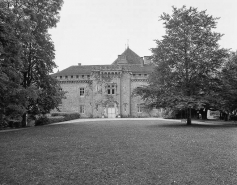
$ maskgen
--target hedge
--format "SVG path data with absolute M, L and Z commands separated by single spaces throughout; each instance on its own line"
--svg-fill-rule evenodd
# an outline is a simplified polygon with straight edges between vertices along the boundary
M 44 125 L 54 123 L 60 122 L 67 121 L 80 118 L 80 114 L 78 113 L 62 112 L 54 112 L 56 113 L 52 113 L 51 116 L 46 117 L 46 116 L 39 117 L 36 121 L 35 124 L 35 126 Z
M 63 116 L 64 117 L 64 121 L 66 121 L 80 118 L 80 114 L 75 112 L 74 113 L 66 112 L 54 112 L 56 113 L 52 113 L 51 116 L 54 117 L 59 116 Z

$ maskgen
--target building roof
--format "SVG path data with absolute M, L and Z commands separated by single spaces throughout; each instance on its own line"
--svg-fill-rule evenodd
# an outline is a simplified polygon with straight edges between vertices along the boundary
M 111 64 L 113 65 L 81 65 L 71 66 L 59 72 L 52 74 L 52 76 L 61 76 L 80 75 L 88 75 L 94 70 L 120 70 L 125 69 L 125 68 L 133 73 L 151 73 L 153 70 L 154 66 L 152 65 L 144 65 L 143 61 L 144 60 L 129 48 L 127 48 L 122 54 L 118 56 L 118 58 Z
M 134 52 L 128 47 L 122 54 L 118 56 L 118 58 L 111 64 L 114 65 L 126 64 L 131 65 L 138 64 L 142 64 L 143 60 L 141 57 Z
M 86 74 L 90 74 L 93 69 L 96 68 L 111 66 L 112 65 L 77 65 L 75 66 L 71 66 L 59 72 L 53 74 L 53 76 L 58 76 L 73 75 Z

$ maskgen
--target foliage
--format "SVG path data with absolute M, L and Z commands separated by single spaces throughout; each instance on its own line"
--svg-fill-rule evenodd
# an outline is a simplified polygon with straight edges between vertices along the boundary
M 56 113 L 51 113 L 52 118 L 53 117 L 58 116 L 63 116 L 64 118 L 63 122 L 64 121 L 66 121 L 75 119 L 79 119 L 80 118 L 80 114 L 76 112 L 70 113 L 72 112 L 54 112 Z
M 50 123 L 52 123 L 63 122 L 64 120 L 64 116 L 54 116 L 52 117 L 48 117 Z
M 220 99 L 219 97 L 219 101 L 220 107 L 222 112 L 224 112 L 228 114 L 235 114 L 236 116 L 237 106 L 237 53 L 232 53 L 232 54 L 225 64 L 220 74 L 221 84 L 218 90 Z
M 24 114 L 23 123 L 26 118 L 26 113 L 35 114 L 44 114 L 58 106 L 64 96 L 64 92 L 60 91 L 60 88 L 56 80 L 49 75 L 56 66 L 54 59 L 54 45 L 47 30 L 56 26 L 56 24 L 59 20 L 59 11 L 61 8 L 63 1 L 59 0 L 43 1 L 45 0 L 4 0 L 0 2 L 0 63 L 1 67 L 0 72 L 0 99 L 1 120 L 4 116 L 8 116 L 6 112 L 13 112 L 14 114 L 10 113 L 10 116 Z
M 160 17 L 166 29 L 166 33 L 161 40 L 156 40 L 157 47 L 151 49 L 153 54 L 151 57 L 156 66 L 156 68 L 150 78 L 148 87 L 143 87 L 137 88 L 135 93 L 142 96 L 146 100 L 158 107 L 181 109 L 187 109 L 189 113 L 187 120 L 187 124 L 191 124 L 191 108 L 197 109 L 209 106 L 208 98 L 212 96 L 218 80 L 218 75 L 224 60 L 228 55 L 228 50 L 219 48 L 218 42 L 222 35 L 213 31 L 216 26 L 218 18 L 214 18 L 206 13 L 206 11 L 199 11 L 194 7 L 187 8 L 184 6 L 180 9 L 173 7 L 173 14 L 171 15 L 164 13 Z
M 51 116 L 42 116 L 37 119 L 35 123 L 35 126 L 44 125 L 54 123 L 66 121 L 77 119 L 81 118 L 80 117 L 80 114 L 76 112 L 70 113 L 72 112 L 54 112 L 56 113 L 51 113 Z
M 7 9 L 5 4 L 0 3 L 0 122 L 4 125 L 9 117 L 9 114 L 13 118 L 24 111 L 24 103 L 23 98 L 25 93 L 24 89 L 21 88 L 20 83 L 21 74 L 18 69 L 21 67 L 21 63 L 19 59 L 19 54 L 20 56 L 19 50 L 20 44 L 15 35 L 13 25 L 14 25 L 15 15 L 8 9 Z
M 46 117 L 46 116 L 42 116 L 38 118 L 35 122 L 35 126 L 46 125 L 50 123 L 49 118 Z

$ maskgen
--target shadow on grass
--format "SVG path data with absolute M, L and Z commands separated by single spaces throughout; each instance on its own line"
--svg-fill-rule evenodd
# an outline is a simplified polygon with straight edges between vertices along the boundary
M 196 124 L 198 123 L 193 123 L 190 125 L 188 125 L 184 123 L 166 123 L 168 124 L 164 124 L 150 125 L 146 127 L 153 128 L 161 128 L 159 127 L 168 128 L 212 128 L 216 129 L 229 128 L 237 128 L 237 124 L 216 124 L 206 123 L 204 124 L 200 123 Z

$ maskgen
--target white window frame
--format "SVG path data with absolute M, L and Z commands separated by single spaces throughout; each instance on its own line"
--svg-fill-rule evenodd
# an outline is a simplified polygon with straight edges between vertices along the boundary
M 85 114 L 85 105 L 80 105 L 79 108 L 79 113 L 81 114 Z
M 86 88 L 82 87 L 79 89 L 79 93 L 81 97 L 84 97 L 85 95 L 85 89 Z

